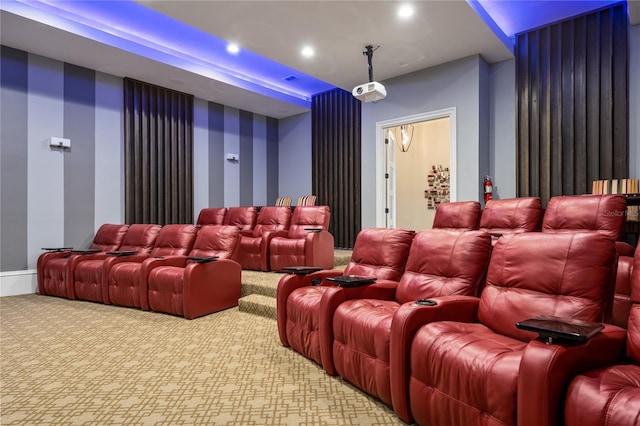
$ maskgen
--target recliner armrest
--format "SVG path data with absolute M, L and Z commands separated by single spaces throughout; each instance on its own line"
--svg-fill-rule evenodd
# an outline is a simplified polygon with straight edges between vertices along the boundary
M 277 287 L 277 296 L 276 294 L 277 304 L 276 315 L 278 331 L 281 343 L 285 346 L 289 346 L 288 340 L 286 336 L 287 301 L 292 292 L 299 288 L 313 285 L 317 282 L 321 285 L 326 277 L 343 275 L 344 271 L 334 270 L 324 270 L 306 275 L 298 275 L 292 274 L 284 275 L 280 280 Z
M 626 330 L 612 325 L 607 324 L 602 331 L 582 344 L 548 344 L 537 339 L 530 341 L 525 350 L 520 365 L 517 396 L 517 425 L 534 426 L 561 425 L 563 421 L 562 415 L 564 397 L 570 382 L 577 374 L 589 370 L 619 363 L 623 361 L 626 336 Z

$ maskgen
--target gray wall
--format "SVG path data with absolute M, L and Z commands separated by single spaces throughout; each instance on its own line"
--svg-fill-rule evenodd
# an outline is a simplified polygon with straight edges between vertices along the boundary
M 122 79 L 2 46 L 0 68 L 0 271 L 33 269 L 41 247 L 67 245 L 80 246 L 89 241 L 99 224 L 123 222 Z M 363 212 L 363 226 L 375 226 L 375 123 L 379 121 L 451 107 L 457 107 L 458 167 L 458 199 L 480 199 L 479 179 L 488 171 L 494 178 L 496 197 L 507 198 L 515 196 L 515 62 L 511 60 L 488 66 L 478 57 L 470 57 L 384 82 L 390 95 L 383 102 L 363 105 Z M 296 197 L 311 193 L 311 113 L 278 120 L 253 114 L 252 120 L 243 112 L 221 105 L 196 99 L 194 115 L 194 212 L 208 206 L 228 206 L 252 199 L 255 205 L 270 204 L 278 195 Z M 640 25 L 631 27 L 629 84 L 630 120 L 630 177 L 640 177 L 640 29 Z M 72 148 L 67 153 L 52 149 L 46 144 L 50 136 L 71 137 Z M 232 164 L 225 160 L 226 153 L 242 154 L 238 163 Z
M 515 163 L 516 159 L 515 100 L 515 59 L 504 61 L 490 66 L 490 106 L 489 110 L 490 136 L 490 150 L 491 156 L 490 175 L 493 179 L 494 187 L 494 198 L 512 198 L 516 196 L 516 176 Z
M 281 196 L 288 196 L 292 198 L 294 204 L 299 196 L 312 195 L 311 144 L 311 113 L 309 112 L 279 120 L 279 162 L 282 166 L 279 170 L 279 191 Z
M 87 246 L 102 223 L 123 223 L 124 217 L 122 79 L 40 56 L 2 46 L 1 53 L 0 154 L 0 272 L 34 269 L 42 247 L 71 246 L 79 248 Z M 194 113 L 194 211 L 197 216 L 201 208 L 212 206 L 262 205 L 274 202 L 278 191 L 278 120 L 196 99 Z M 63 151 L 49 147 L 48 140 L 51 136 L 71 138 L 71 149 Z M 239 162 L 230 162 L 225 159 L 227 153 L 240 154 Z
M 384 100 L 377 103 L 364 103 L 362 110 L 362 227 L 370 227 L 376 225 L 376 140 L 376 122 L 422 113 L 455 107 L 457 123 L 456 131 L 457 141 L 456 166 L 458 172 L 457 181 L 457 199 L 462 200 L 479 200 L 481 193 L 480 178 L 489 172 L 489 127 L 481 124 L 482 118 L 486 116 L 483 111 L 489 108 L 488 90 L 481 90 L 481 84 L 487 81 L 488 66 L 480 56 L 473 56 L 384 81 L 388 95 Z M 486 154 L 481 155 L 480 150 L 486 150 Z

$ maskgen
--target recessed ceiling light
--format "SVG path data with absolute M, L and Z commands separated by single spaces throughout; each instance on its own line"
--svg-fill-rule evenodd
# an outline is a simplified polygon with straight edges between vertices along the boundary
M 305 46 L 301 51 L 301 54 L 306 57 L 310 57 L 314 56 L 315 52 L 313 48 L 309 46 Z
M 233 43 L 229 43 L 227 46 L 227 52 L 232 53 L 230 54 L 235 54 L 239 53 L 240 48 L 239 47 L 237 44 Z
M 399 7 L 398 12 L 398 17 L 405 19 L 406 19 L 412 16 L 414 12 L 413 6 L 409 5 L 403 5 Z

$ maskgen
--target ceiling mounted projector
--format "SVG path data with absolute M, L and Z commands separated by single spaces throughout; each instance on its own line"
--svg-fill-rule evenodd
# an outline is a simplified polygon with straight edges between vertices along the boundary
M 363 102 L 374 102 L 385 98 L 387 94 L 384 86 L 380 83 L 374 81 L 357 86 L 353 89 L 352 94 L 354 97 Z
M 362 54 L 367 56 L 368 60 L 369 82 L 356 86 L 352 91 L 352 95 L 357 99 L 363 102 L 375 102 L 385 98 L 387 94 L 384 86 L 380 83 L 373 80 L 373 70 L 372 61 L 373 53 L 379 46 L 374 49 L 372 45 L 368 45 Z

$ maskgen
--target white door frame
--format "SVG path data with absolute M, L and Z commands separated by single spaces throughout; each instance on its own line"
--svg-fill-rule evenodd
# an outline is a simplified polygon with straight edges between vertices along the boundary
M 405 124 L 410 124 L 442 118 L 450 118 L 450 201 L 457 201 L 457 163 L 456 108 L 452 107 L 439 110 L 411 115 L 382 121 L 376 123 L 376 227 L 386 227 L 386 221 L 385 211 L 386 203 L 385 160 L 385 138 L 384 129 L 390 127 L 396 127 Z

